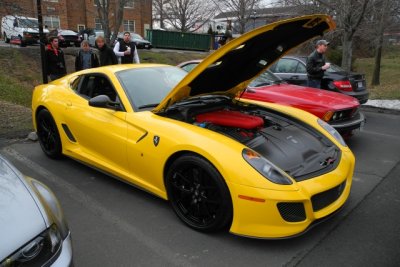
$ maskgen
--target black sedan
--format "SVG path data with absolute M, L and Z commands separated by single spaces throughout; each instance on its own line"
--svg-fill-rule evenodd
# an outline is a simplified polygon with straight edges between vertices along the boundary
M 357 98 L 361 105 L 368 101 L 369 94 L 367 90 L 365 76 L 362 74 L 347 72 L 340 67 L 332 63 L 331 66 L 325 73 L 321 83 L 321 88 L 327 90 L 342 93 Z M 307 58 L 304 56 L 287 56 L 280 59 L 280 60 L 270 67 L 271 71 L 284 80 L 292 84 L 307 86 L 307 79 L 306 62 Z

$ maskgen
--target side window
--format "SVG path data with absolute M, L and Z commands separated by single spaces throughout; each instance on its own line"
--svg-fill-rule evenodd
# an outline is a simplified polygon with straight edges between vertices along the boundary
M 75 91 L 76 92 L 78 92 L 79 88 L 79 86 L 82 80 L 82 76 L 80 76 L 78 77 L 72 81 L 70 85 L 71 89 Z
M 299 62 L 297 66 L 296 73 L 300 73 L 305 74 L 307 73 L 306 66 L 303 64 Z
M 186 65 L 181 68 L 187 72 L 191 72 L 190 71 L 199 64 L 195 63 L 190 63 Z
M 296 67 L 296 65 L 293 65 L 298 63 L 290 59 L 282 58 L 284 59 L 280 59 L 277 64 L 276 67 L 275 71 L 278 73 L 287 73 L 294 72 Z
M 107 95 L 110 99 L 112 101 L 116 101 L 117 97 L 116 91 L 110 82 L 106 77 L 99 75 L 87 75 L 82 79 L 84 80 L 78 84 L 80 84 L 78 92 L 81 95 L 89 99 L 99 95 Z

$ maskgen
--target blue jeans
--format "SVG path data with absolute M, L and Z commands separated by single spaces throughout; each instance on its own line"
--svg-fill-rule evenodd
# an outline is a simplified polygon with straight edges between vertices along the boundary
M 308 82 L 308 87 L 316 88 L 320 89 L 321 87 L 321 80 L 319 79 L 310 79 L 309 77 Z

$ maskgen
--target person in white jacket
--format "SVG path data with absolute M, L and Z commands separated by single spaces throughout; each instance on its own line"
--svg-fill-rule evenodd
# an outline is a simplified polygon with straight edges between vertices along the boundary
M 115 55 L 120 58 L 120 63 L 123 64 L 130 64 L 136 62 L 134 63 L 140 64 L 140 61 L 136 46 L 135 45 L 131 40 L 131 37 L 130 32 L 125 32 L 123 38 L 123 40 L 116 42 L 116 43 L 113 50 L 114 50 Z

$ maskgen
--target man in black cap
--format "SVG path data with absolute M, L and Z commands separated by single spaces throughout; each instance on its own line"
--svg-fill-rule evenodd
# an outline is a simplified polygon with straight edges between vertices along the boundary
M 318 40 L 316 43 L 316 49 L 308 56 L 306 66 L 308 78 L 308 87 L 321 88 L 321 81 L 325 71 L 330 67 L 330 63 L 326 63 L 324 55 L 327 49 L 329 42 L 325 40 Z

